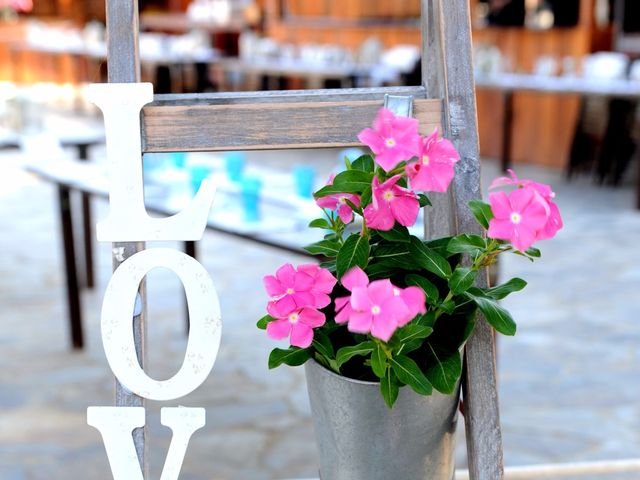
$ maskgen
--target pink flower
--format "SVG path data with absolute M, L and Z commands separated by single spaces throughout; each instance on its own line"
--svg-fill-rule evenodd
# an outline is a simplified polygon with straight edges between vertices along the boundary
M 438 139 L 438 132 L 437 127 L 430 136 L 421 139 L 420 148 L 417 161 L 407 165 L 405 169 L 411 183 L 411 187 L 416 190 L 430 192 L 445 192 L 454 177 L 454 165 L 460 158 L 458 153 L 452 143 L 446 139 Z
M 488 237 L 510 241 L 517 250 L 526 251 L 537 239 L 538 232 L 544 228 L 550 215 L 550 209 L 548 204 L 540 194 L 530 185 L 513 191 L 508 194 L 504 192 L 495 192 L 490 194 L 489 199 L 494 218 L 489 221 Z
M 329 296 L 338 280 L 326 269 L 322 268 L 315 264 L 304 264 L 298 266 L 298 271 L 307 274 L 313 279 L 313 283 L 310 292 L 314 297 L 314 302 L 313 304 L 315 308 L 325 308 L 331 301 Z
M 408 309 L 408 313 L 406 317 L 398 321 L 398 326 L 401 327 L 407 324 L 419 314 L 426 314 L 426 298 L 422 289 L 414 286 L 410 286 L 402 290 L 400 287 L 394 287 L 394 295 L 398 296 L 406 305 Z
M 314 308 L 308 307 L 293 311 L 285 316 L 272 321 L 267 324 L 267 334 L 270 338 L 279 340 L 290 336 L 290 344 L 302 348 L 308 348 L 311 344 L 314 336 L 313 329 L 324 325 L 325 321 L 325 315 Z
M 382 108 L 376 116 L 373 129 L 367 128 L 358 134 L 358 139 L 369 147 L 376 155 L 376 162 L 386 171 L 393 169 L 399 162 L 410 159 L 416 155 L 419 149 L 420 137 L 418 133 L 418 123 L 416 119 L 405 117 L 396 117 L 390 110 Z
M 367 226 L 374 229 L 386 231 L 392 229 L 396 220 L 403 226 L 412 226 L 415 222 L 420 209 L 419 202 L 415 193 L 407 189 L 396 185 L 401 176 L 397 175 L 380 184 L 378 178 L 374 177 L 372 185 L 372 203 L 366 207 L 363 213 Z
M 499 177 L 492 182 L 489 188 L 490 190 L 504 186 L 515 186 L 520 188 L 527 187 L 533 188 L 546 202 L 549 208 L 549 215 L 546 223 L 543 228 L 538 231 L 536 235 L 536 241 L 548 239 L 554 237 L 558 230 L 563 227 L 563 222 L 558 207 L 553 201 L 555 194 L 549 185 L 540 183 L 526 179 L 520 180 L 514 171 L 509 168 L 510 177 Z
M 374 281 L 370 283 L 366 274 L 359 267 L 355 267 L 343 276 L 342 281 L 343 286 L 352 292 L 352 296 L 337 298 L 335 304 L 337 314 L 335 318 L 336 323 L 348 322 L 348 330 L 355 333 L 369 333 L 385 342 L 389 340 L 397 328 L 407 324 L 420 313 L 426 313 L 425 296 L 421 289 L 414 287 L 403 289 L 395 286 L 387 279 Z
M 282 318 L 297 310 L 305 307 L 322 308 L 331 303 L 328 295 L 337 281 L 334 276 L 327 270 L 311 264 L 299 266 L 297 271 L 291 264 L 287 263 L 278 269 L 275 276 L 269 275 L 265 276 L 263 280 L 267 293 L 272 299 L 267 306 L 267 310 L 270 315 L 277 318 Z
M 338 193 L 319 198 L 316 199 L 316 203 L 319 207 L 335 211 L 337 211 L 339 218 L 346 224 L 350 223 L 353 219 L 353 210 L 345 200 L 348 200 L 356 206 L 360 207 L 360 197 L 354 194 Z M 334 175 L 332 174 L 327 185 L 332 185 Z

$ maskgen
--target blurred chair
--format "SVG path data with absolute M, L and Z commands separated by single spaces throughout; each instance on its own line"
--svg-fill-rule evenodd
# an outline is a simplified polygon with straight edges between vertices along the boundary
M 632 100 L 582 97 L 580 112 L 573 139 L 567 171 L 567 178 L 578 172 L 590 172 L 594 174 L 599 183 L 609 183 L 615 185 L 619 183 L 636 149 L 635 141 L 631 138 L 634 127 L 637 107 L 637 102 Z M 626 78 L 629 67 L 629 58 L 624 54 L 613 52 L 600 52 L 585 57 L 583 64 L 583 77 L 604 81 Z M 632 66 L 630 71 L 640 70 L 640 67 Z

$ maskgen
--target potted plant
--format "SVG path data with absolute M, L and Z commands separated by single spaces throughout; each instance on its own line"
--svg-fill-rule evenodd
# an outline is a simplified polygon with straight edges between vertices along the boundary
M 512 176 L 499 178 L 492 183 L 489 203 L 471 201 L 469 207 L 486 232 L 484 236 L 464 234 L 426 241 L 410 233 L 422 209 L 430 205 L 426 192 L 445 192 L 454 176 L 458 154 L 450 141 L 438 137 L 438 132 L 421 138 L 416 119 L 395 116 L 390 110 L 381 109 L 372 128 L 363 130 L 357 138 L 374 152 L 347 163 L 345 169 L 314 194 L 323 215 L 308 226 L 329 231 L 324 239 L 305 248 L 323 258 L 320 264 L 284 265 L 263 280 L 269 297 L 266 316 L 257 323 L 272 339 L 289 339 L 290 348 L 272 350 L 268 367 L 306 365 L 307 382 L 321 457 L 320 473 L 323 480 L 453 478 L 453 443 L 462 367 L 461 350 L 474 329 L 476 314 L 479 310 L 498 333 L 514 336 L 517 324 L 498 301 L 526 286 L 525 280 L 514 278 L 492 288 L 478 288 L 473 284 L 480 271 L 493 264 L 500 254 L 510 252 L 535 260 L 541 253 L 532 246 L 536 241 L 553 237 L 563 224 L 550 186 Z

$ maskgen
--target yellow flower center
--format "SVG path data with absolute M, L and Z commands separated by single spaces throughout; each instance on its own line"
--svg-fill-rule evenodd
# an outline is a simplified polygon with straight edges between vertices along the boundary
M 395 140 L 392 138 L 387 138 L 385 141 L 386 146 L 392 148 L 390 147 L 394 147 L 396 144 Z
M 374 315 L 378 315 L 381 311 L 380 307 L 376 305 L 375 305 L 371 307 L 371 313 Z
M 297 323 L 299 319 L 299 315 L 296 313 L 292 313 L 289 317 L 289 321 L 292 323 Z
M 338 203 L 342 204 L 346 204 L 346 197 L 342 196 L 341 195 L 338 199 Z
M 518 224 L 521 222 L 522 218 L 520 214 L 516 212 L 513 212 L 510 218 L 512 223 L 517 224 Z
M 430 159 L 428 155 L 424 155 L 422 158 L 422 162 L 423 164 L 428 166 L 430 162 Z
M 394 195 L 392 191 L 388 190 L 383 193 L 383 198 L 388 202 L 392 201 L 394 197 Z
M 286 293 L 290 295 L 294 293 L 294 289 L 290 288 L 289 287 L 286 291 Z

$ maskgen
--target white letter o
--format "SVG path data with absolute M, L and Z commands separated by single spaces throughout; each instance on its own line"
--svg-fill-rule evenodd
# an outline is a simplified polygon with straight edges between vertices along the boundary
M 104 348 L 109 365 L 121 384 L 136 394 L 148 399 L 163 401 L 177 399 L 190 393 L 205 381 L 213 366 L 218 352 L 221 338 L 221 321 L 219 300 L 210 276 L 201 264 L 191 257 L 176 250 L 164 248 L 153 248 L 136 253 L 119 266 L 110 279 L 104 298 L 101 317 L 101 329 Z M 186 295 L 190 321 L 190 329 L 184 362 L 178 372 L 168 380 L 158 381 L 149 377 L 139 365 L 135 350 L 132 323 L 134 305 L 140 282 L 149 271 L 158 267 L 165 267 L 176 273 L 182 282 Z

